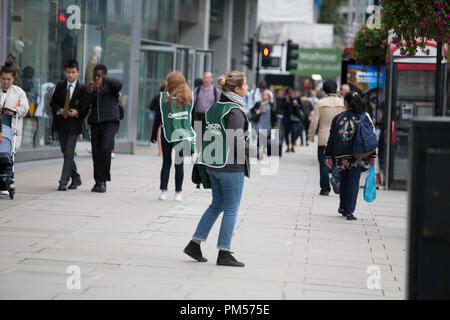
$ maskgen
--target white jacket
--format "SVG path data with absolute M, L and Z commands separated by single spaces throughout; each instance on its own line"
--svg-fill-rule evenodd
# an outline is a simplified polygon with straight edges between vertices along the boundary
M 23 119 L 27 114 L 29 110 L 29 106 L 26 94 L 20 87 L 13 85 L 7 90 L 4 106 L 9 109 L 14 110 L 18 110 L 19 119 L 17 125 L 17 131 L 16 150 L 20 148 L 22 137 Z M 5 93 L 0 88 L 0 101 L 3 101 Z M 14 132 L 16 128 L 15 118 L 13 116 L 12 127 L 12 131 Z

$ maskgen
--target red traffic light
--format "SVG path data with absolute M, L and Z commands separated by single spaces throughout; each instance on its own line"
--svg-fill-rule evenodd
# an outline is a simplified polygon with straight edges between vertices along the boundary
M 59 15 L 59 20 L 62 22 L 66 22 L 67 18 L 66 20 L 66 17 L 62 14 Z
M 263 50 L 263 55 L 264 57 L 268 57 L 270 54 L 270 49 L 267 47 L 266 46 Z

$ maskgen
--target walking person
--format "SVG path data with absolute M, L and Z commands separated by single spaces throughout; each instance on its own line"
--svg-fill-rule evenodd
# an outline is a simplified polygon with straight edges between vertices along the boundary
M 295 152 L 294 146 L 297 146 L 297 141 L 299 137 L 301 141 L 301 146 L 305 145 L 304 144 L 304 140 L 302 135 L 304 118 L 305 118 L 303 106 L 299 95 L 298 97 L 296 93 L 295 98 L 291 100 L 291 124 L 292 122 L 291 128 L 292 132 L 291 133 L 293 141 L 292 142 L 292 147 L 291 152 Z
M 193 151 L 193 143 L 196 137 L 195 132 L 191 125 L 193 108 L 192 93 L 189 88 L 183 75 L 179 72 L 172 72 L 167 77 L 167 86 L 161 95 L 159 108 L 156 108 L 156 116 L 151 139 L 152 143 L 156 143 L 158 136 L 158 130 L 161 126 L 161 138 L 163 158 L 163 163 L 160 176 L 160 186 L 161 194 L 158 200 L 167 200 L 168 184 L 172 162 L 172 150 L 175 149 L 175 201 L 183 201 L 182 188 L 184 177 L 184 166 L 183 157 L 187 156 L 184 152 L 180 155 L 180 149 Z
M 270 137 L 270 132 L 272 128 L 272 114 L 274 107 L 273 101 L 271 100 L 271 96 L 268 90 L 265 90 L 262 94 L 262 101 L 257 102 L 253 109 L 251 109 L 252 120 L 254 123 L 254 127 L 251 129 L 256 131 L 257 137 L 257 144 L 258 150 L 263 148 L 265 155 L 267 152 L 267 142 Z M 261 146 L 261 140 L 266 141 L 265 145 Z
M 195 88 L 194 101 L 194 121 L 201 121 L 203 125 L 202 129 L 204 132 L 205 115 L 206 111 L 216 102 L 220 99 L 220 89 L 214 86 L 213 83 L 214 80 L 211 72 L 205 72 L 202 85 Z
M 166 87 L 167 87 L 167 83 L 165 80 L 161 83 L 160 87 L 159 94 L 155 96 L 154 97 L 151 102 L 149 107 L 150 111 L 150 141 L 151 139 L 151 135 L 153 131 L 153 127 L 155 126 L 156 113 L 160 106 L 160 100 L 161 92 L 164 92 Z M 161 135 L 161 128 L 159 128 L 158 131 L 157 136 L 158 152 L 157 156 L 162 156 Z
M 340 179 L 340 203 L 338 212 L 349 220 L 356 220 L 354 213 L 356 206 L 359 189 L 359 184 L 361 173 L 368 170 L 371 166 L 375 165 L 377 154 L 375 128 L 370 116 L 365 110 L 365 106 L 359 95 L 355 92 L 349 91 L 345 97 L 345 103 L 346 111 L 338 115 L 333 119 L 331 127 L 328 142 L 325 151 L 326 165 L 330 168 L 336 163 L 339 171 Z M 355 134 L 358 127 L 365 124 L 373 130 L 373 138 L 375 148 L 373 152 L 359 156 L 354 155 L 354 144 L 363 143 L 355 138 Z
M 204 133 L 206 124 L 205 117 L 206 112 L 210 109 L 213 104 L 219 100 L 221 94 L 220 89 L 213 85 L 214 80 L 212 72 L 205 72 L 204 75 L 202 84 L 196 87 L 194 93 L 194 104 L 193 121 L 192 125 L 195 130 L 195 122 L 197 121 L 201 122 L 201 132 L 199 127 L 196 132 L 197 138 L 197 145 L 198 151 L 200 151 L 202 134 Z
M 247 81 L 243 72 L 233 71 L 219 78 L 218 82 L 223 92 L 219 101 L 208 110 L 206 115 L 207 123 L 207 128 L 200 158 L 200 162 L 206 169 L 206 176 L 212 188 L 212 203 L 204 213 L 196 229 L 193 238 L 184 250 L 187 255 L 200 262 L 208 261 L 202 255 L 200 243 L 206 241 L 211 230 L 219 215 L 223 212 L 223 215 L 217 247 L 219 251 L 217 261 L 217 265 L 237 267 L 244 267 L 244 263 L 237 261 L 230 252 L 231 243 L 241 199 L 244 183 L 244 176 L 248 177 L 250 172 L 248 136 L 249 122 L 244 109 L 245 104 L 244 99 L 247 93 Z M 216 145 L 216 140 L 222 141 L 218 148 L 223 148 L 218 160 L 211 153 L 208 157 L 206 152 Z M 230 152 L 232 142 L 234 146 L 233 152 Z M 208 140 L 208 135 L 215 138 Z
M 333 165 L 332 170 L 332 175 L 331 180 L 329 177 L 330 171 L 325 162 L 324 152 L 329 136 L 330 129 L 333 118 L 338 114 L 345 111 L 344 102 L 342 99 L 337 96 L 337 83 L 333 80 L 326 80 L 323 85 L 325 96 L 319 100 L 314 110 L 314 115 L 310 125 L 308 137 L 310 142 L 314 142 L 314 138 L 318 128 L 318 157 L 320 172 L 320 195 L 324 196 L 328 196 L 331 189 L 330 185 L 330 181 L 336 194 L 339 194 L 339 174 L 336 165 Z
M 91 139 L 94 173 L 95 184 L 91 191 L 101 193 L 106 193 L 106 182 L 111 180 L 111 176 L 110 172 L 111 166 L 111 154 L 114 147 L 114 140 L 120 120 L 119 105 L 119 96 L 123 85 L 120 80 L 107 76 L 108 69 L 105 65 L 99 64 L 94 67 L 94 81 L 90 83 L 88 89 L 91 112 L 88 121 L 91 127 Z
M 304 129 L 305 133 L 306 146 L 309 146 L 308 138 L 308 134 L 311 121 L 312 117 L 312 113 L 314 109 L 313 103 L 311 101 L 304 92 L 302 92 L 301 97 L 301 102 L 303 107 L 304 115 L 303 127 L 302 130 L 301 135 L 303 135 L 303 131 Z
M 75 159 L 75 151 L 78 138 L 82 131 L 82 123 L 88 111 L 89 105 L 87 99 L 88 99 L 87 86 L 78 81 L 79 71 L 79 63 L 75 60 L 69 60 L 65 66 L 66 79 L 58 83 L 54 91 L 50 104 L 53 116 L 53 128 L 58 134 L 61 151 L 64 157 L 63 167 L 59 183 L 58 191 L 76 190 L 82 183 L 81 178 L 77 170 Z M 67 186 L 71 178 L 71 185 Z
M 2 119 L 0 123 L 2 134 L 2 147 L 6 147 L 6 142 L 12 141 L 14 133 L 17 129 L 16 146 L 15 144 L 16 150 L 20 148 L 22 137 L 23 118 L 26 116 L 29 110 L 29 106 L 26 94 L 20 87 L 13 84 L 16 77 L 16 69 L 11 62 L 6 62 L 0 69 L 0 82 L 1 86 L 0 95 L 0 111 L 2 112 L 0 116 Z M 4 175 L 12 172 L 12 166 L 8 165 L 3 170 Z M 18 117 L 17 128 L 16 125 L 16 121 L 13 122 L 14 112 L 18 112 Z M 6 190 L 0 190 L 0 195 L 7 195 L 10 193 Z M 6 151 L 11 151 L 12 146 L 8 142 L 8 147 Z M 15 184 L 13 180 L 11 184 Z
M 3 109 L 3 126 L 7 125 L 14 132 L 16 128 L 15 124 L 12 120 L 13 111 L 18 111 L 19 119 L 17 126 L 17 130 L 16 149 L 19 149 L 22 141 L 22 135 L 23 119 L 29 111 L 29 106 L 27 97 L 25 91 L 18 86 L 13 84 L 16 77 L 16 68 L 12 63 L 6 62 L 0 69 L 0 81 L 1 85 L 0 98 L 0 108 Z

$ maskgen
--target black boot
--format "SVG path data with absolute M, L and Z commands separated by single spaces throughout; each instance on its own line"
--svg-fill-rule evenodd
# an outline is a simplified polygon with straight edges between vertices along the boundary
M 101 193 L 106 193 L 107 189 L 106 186 L 106 182 L 100 182 L 99 186 L 98 187 L 98 192 Z
M 346 215 L 346 219 L 349 220 L 357 220 L 357 218 L 352 214 L 354 213 L 347 213 Z
M 199 262 L 207 262 L 207 259 L 203 257 L 200 246 L 201 245 L 191 240 L 183 252 L 192 258 L 198 261 Z
M 227 266 L 238 267 L 243 267 L 246 265 L 245 264 L 238 261 L 232 256 L 231 252 L 227 251 L 220 250 L 218 256 L 217 261 L 217 265 Z

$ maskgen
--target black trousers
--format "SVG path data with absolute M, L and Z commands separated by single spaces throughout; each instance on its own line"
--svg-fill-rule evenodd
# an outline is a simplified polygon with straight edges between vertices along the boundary
M 160 190 L 168 190 L 168 183 L 170 175 L 170 171 L 172 164 L 172 156 L 173 144 L 168 142 L 162 134 L 161 139 L 163 157 L 163 163 L 161 171 L 160 184 Z M 184 163 L 182 158 L 175 151 L 175 178 L 176 192 L 182 192 L 182 188 L 184 176 Z
M 78 139 L 78 135 L 67 132 L 69 131 L 63 132 L 58 132 L 60 144 L 61 151 L 64 156 L 64 161 L 61 176 L 59 183 L 62 185 L 67 185 L 71 177 L 73 182 L 82 182 L 79 173 L 78 175 L 76 164 L 74 159 L 75 153 L 76 144 Z
M 117 129 L 118 124 L 115 122 L 106 122 L 108 123 L 103 123 L 91 125 L 91 138 L 92 152 L 94 167 L 94 178 L 97 183 L 102 182 L 111 181 L 110 169 L 111 167 L 111 153 L 113 149 L 114 145 L 114 140 Z

